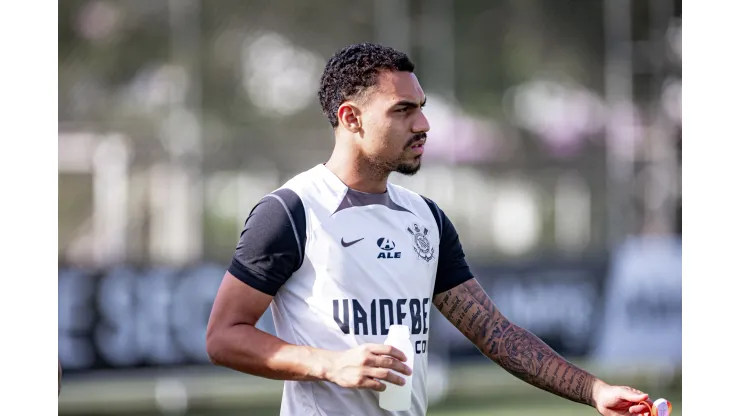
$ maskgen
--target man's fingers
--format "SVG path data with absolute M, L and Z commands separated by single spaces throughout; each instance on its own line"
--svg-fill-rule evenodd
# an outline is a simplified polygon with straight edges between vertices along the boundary
M 384 380 L 397 385 L 402 386 L 406 383 L 405 379 L 401 376 L 393 372 L 392 370 L 384 368 L 369 368 L 366 372 L 367 376 L 380 380 Z
M 650 410 L 648 407 L 643 404 L 639 404 L 637 405 L 631 406 L 628 411 L 632 414 L 641 415 L 647 413 L 649 414 Z
M 367 377 L 359 384 L 358 388 L 369 389 L 381 392 L 386 389 L 386 385 L 379 381 L 372 378 Z
M 630 388 L 622 388 L 622 391 L 619 397 L 625 400 L 637 403 L 648 399 L 649 395 Z
M 412 373 L 411 369 L 406 365 L 400 361 L 394 358 L 386 356 L 376 356 L 371 359 L 369 365 L 375 367 L 391 369 L 400 373 L 407 375 L 411 375 Z
M 631 391 L 632 391 L 641 395 L 646 393 L 635 388 L 627 386 L 623 387 Z
M 384 391 L 387 385 L 379 380 L 401 386 L 407 382 L 401 374 L 408 375 L 412 373 L 411 368 L 403 363 L 408 359 L 403 352 L 396 348 L 388 345 L 378 344 L 365 344 L 361 346 L 365 353 L 362 363 L 362 374 L 364 377 L 358 385 L 359 388 L 371 389 L 377 391 Z
M 385 355 L 390 356 L 402 362 L 406 362 L 407 358 L 403 352 L 396 348 L 388 345 L 378 344 L 366 344 L 366 346 L 371 353 L 378 355 Z

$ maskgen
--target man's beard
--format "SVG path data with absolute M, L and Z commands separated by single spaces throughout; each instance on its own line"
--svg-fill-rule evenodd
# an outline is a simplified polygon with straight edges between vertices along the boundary
M 419 156 L 419 159 L 414 159 L 414 162 L 401 162 L 396 165 L 395 172 L 408 176 L 412 176 L 416 174 L 420 170 L 421 166 L 421 160 Z
M 413 159 L 409 162 L 404 161 L 402 156 L 392 164 L 393 168 L 389 170 L 408 176 L 411 176 L 415 174 L 420 170 L 421 166 L 421 154 Z M 405 149 L 409 149 L 413 145 L 419 141 L 427 138 L 427 133 L 419 133 L 410 138 L 408 142 L 405 147 Z
M 426 133 L 419 133 L 409 139 L 404 149 L 404 154 L 402 154 L 396 159 L 391 161 L 374 158 L 368 159 L 370 170 L 374 176 L 383 177 L 387 177 L 390 173 L 395 172 L 408 176 L 414 175 L 421 169 L 421 155 L 414 157 L 409 161 L 405 155 L 405 151 L 409 149 L 420 140 L 425 139 L 427 137 Z
M 373 176 L 386 177 L 393 172 L 396 172 L 408 176 L 413 176 L 421 169 L 421 161 L 419 157 L 409 161 L 402 159 L 404 158 L 399 158 L 392 161 L 384 161 L 376 159 L 369 159 L 369 166 Z

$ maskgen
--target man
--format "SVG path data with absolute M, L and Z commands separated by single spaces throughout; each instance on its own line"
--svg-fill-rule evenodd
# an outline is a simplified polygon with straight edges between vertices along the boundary
M 321 80 L 319 98 L 324 112 L 335 131 L 335 150 L 328 161 L 298 175 L 260 201 L 248 216 L 233 258 L 216 297 L 207 330 L 207 351 L 213 363 L 258 376 L 285 381 L 281 415 L 425 415 L 427 407 L 426 378 L 429 307 L 431 303 L 486 355 L 510 373 L 535 386 L 570 400 L 593 406 L 604 416 L 644 412 L 645 406 L 637 404 L 649 396 L 631 388 L 611 386 L 564 360 L 535 336 L 504 317 L 471 274 L 453 224 L 433 201 L 386 181 L 391 172 L 412 175 L 420 169 L 429 124 L 422 111 L 426 98 L 413 71 L 414 65 L 405 54 L 383 46 L 362 43 L 341 50 L 328 61 Z M 405 360 L 414 360 L 412 408 L 407 412 L 386 412 L 378 406 L 378 392 L 384 390 L 386 382 L 404 384 L 398 373 L 411 374 Z M 416 350 L 413 357 L 406 357 L 399 350 L 382 345 L 390 324 L 407 324 Z M 255 328 L 255 324 L 271 303 L 278 338 Z

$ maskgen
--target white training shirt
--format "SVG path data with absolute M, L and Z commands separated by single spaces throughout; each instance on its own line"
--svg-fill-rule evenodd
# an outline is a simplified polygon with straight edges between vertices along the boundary
M 372 416 L 376 415 L 419 416 L 427 413 L 427 360 L 430 310 L 434 295 L 451 289 L 472 277 L 456 232 L 450 221 L 434 202 L 402 187 L 390 184 L 384 194 L 368 194 L 350 189 L 322 164 L 294 177 L 279 189 L 267 195 L 254 207 L 247 220 L 229 270 L 235 277 L 259 291 L 274 296 L 271 306 L 277 336 L 289 343 L 331 350 L 346 350 L 365 343 L 384 343 L 390 324 L 405 324 L 411 329 L 411 341 L 415 348 L 412 407 L 408 412 L 388 412 L 379 407 L 378 392 L 366 389 L 347 389 L 330 382 L 285 382 L 280 415 L 285 416 Z

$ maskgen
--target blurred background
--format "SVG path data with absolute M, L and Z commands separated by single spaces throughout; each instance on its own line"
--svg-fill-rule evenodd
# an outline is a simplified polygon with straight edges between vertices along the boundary
M 627 383 L 675 403 L 674 415 L 681 411 L 681 2 L 672 0 L 468 0 L 268 1 L 138 0 L 66 0 L 59 3 L 59 357 L 65 372 L 58 413 L 73 415 L 278 415 L 282 384 L 211 366 L 205 352 L 205 330 L 212 302 L 247 215 L 258 200 L 296 174 L 328 159 L 334 138 L 315 96 L 323 66 L 333 52 L 351 43 L 373 40 L 409 53 L 428 98 L 426 113 L 432 126 L 421 172 L 413 177 L 394 176 L 391 180 L 434 199 L 455 223 L 476 276 L 508 318 L 531 330 L 566 357 L 613 383 Z M 434 310 L 430 344 L 430 415 L 593 415 L 594 411 L 536 390 L 496 367 Z M 274 331 L 269 312 L 258 324 L 266 331 Z

